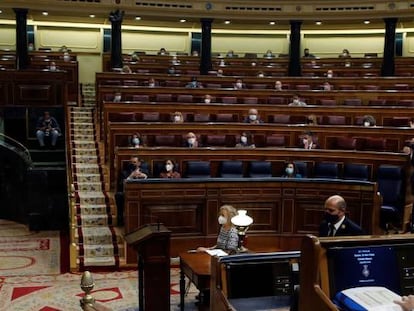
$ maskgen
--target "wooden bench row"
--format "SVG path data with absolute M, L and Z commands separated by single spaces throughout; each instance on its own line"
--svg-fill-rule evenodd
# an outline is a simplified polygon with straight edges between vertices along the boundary
M 223 161 L 229 161 L 233 160 L 242 161 L 244 166 L 244 172 L 249 169 L 249 163 L 253 161 L 268 161 L 272 163 L 272 176 L 281 176 L 285 167 L 287 161 L 300 161 L 306 163 L 306 167 L 310 177 L 313 176 L 313 170 L 316 163 L 327 162 L 335 162 L 342 169 L 348 164 L 363 164 L 368 166 L 369 176 L 369 180 L 376 180 L 376 171 L 381 164 L 389 164 L 409 168 L 409 155 L 398 153 L 340 150 L 311 150 L 280 148 L 263 148 L 247 149 L 225 148 L 195 148 L 191 149 L 185 148 L 150 148 L 146 147 L 137 149 L 125 147 L 120 147 L 116 149 L 114 162 L 110 172 L 111 188 L 114 189 L 119 179 L 120 173 L 126 166 L 131 156 L 138 156 L 148 164 L 151 171 L 157 177 L 160 168 L 160 164 L 167 159 L 173 159 L 177 164 L 184 177 L 186 176 L 187 165 L 188 161 L 206 161 L 210 162 L 210 176 L 220 176 L 220 166 Z M 339 177 L 343 177 L 340 173 Z

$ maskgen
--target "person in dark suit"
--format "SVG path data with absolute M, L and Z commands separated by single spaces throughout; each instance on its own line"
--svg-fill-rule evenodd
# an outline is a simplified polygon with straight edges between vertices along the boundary
M 346 202 L 343 197 L 338 195 L 334 195 L 325 200 L 325 215 L 324 219 L 320 225 L 319 232 L 319 237 L 336 236 L 346 236 L 363 235 L 364 233 L 362 229 L 359 225 L 355 223 L 346 216 Z

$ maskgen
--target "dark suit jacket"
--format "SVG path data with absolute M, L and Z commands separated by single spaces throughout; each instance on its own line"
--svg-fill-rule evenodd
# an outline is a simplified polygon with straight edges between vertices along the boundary
M 347 217 L 346 216 L 342 224 L 338 229 L 335 234 L 335 236 L 350 236 L 363 235 L 364 233 L 360 226 L 359 225 L 355 223 Z M 322 237 L 327 237 L 329 232 L 329 227 L 327 222 L 323 221 L 320 226 L 319 231 L 319 236 Z

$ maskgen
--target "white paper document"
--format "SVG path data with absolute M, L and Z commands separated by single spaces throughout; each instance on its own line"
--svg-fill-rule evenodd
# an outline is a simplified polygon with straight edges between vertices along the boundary
M 205 251 L 211 256 L 219 256 L 217 257 L 227 256 L 228 254 L 222 250 L 220 249 L 210 249 Z
M 395 300 L 401 300 L 401 296 L 391 291 L 384 287 L 377 287 L 360 287 L 347 289 L 340 292 L 337 297 L 345 306 L 356 304 L 358 310 L 377 311 L 402 311 L 401 307 L 393 302 Z M 348 309 L 352 309 L 352 307 Z

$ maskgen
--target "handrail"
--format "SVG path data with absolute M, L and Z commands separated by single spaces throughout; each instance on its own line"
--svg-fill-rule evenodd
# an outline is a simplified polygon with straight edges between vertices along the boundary
M 2 145 L 12 150 L 13 150 L 22 157 L 27 164 L 31 167 L 32 167 L 32 162 L 33 164 L 31 157 L 30 152 L 23 144 L 9 136 L 6 135 L 2 133 L 0 133 L 0 145 Z

